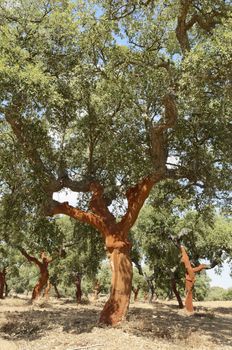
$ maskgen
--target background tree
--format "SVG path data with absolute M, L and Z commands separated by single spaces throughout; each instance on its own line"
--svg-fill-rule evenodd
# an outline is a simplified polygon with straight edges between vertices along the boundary
M 171 204 L 166 201 L 162 204 L 162 197 L 160 197 L 161 202 L 158 208 L 150 205 L 145 206 L 133 231 L 135 240 L 140 243 L 140 253 L 145 259 L 150 268 L 153 272 L 156 287 L 162 290 L 167 290 L 169 295 L 171 288 L 174 293 L 179 303 L 179 307 L 183 307 L 181 296 L 176 286 L 179 285 L 179 290 L 183 295 L 184 267 L 181 263 L 183 256 L 180 244 L 188 248 L 182 247 L 187 258 L 187 263 L 191 261 L 192 269 L 200 270 L 199 266 L 206 268 L 211 265 L 220 267 L 225 260 L 231 255 L 231 225 L 230 220 L 222 216 L 218 216 L 210 209 L 200 212 L 189 210 L 186 206 L 186 202 L 177 197 Z M 224 237 L 224 243 L 216 238 L 216 236 Z M 192 284 L 190 289 L 192 290 Z
M 228 146 L 231 141 L 229 126 L 229 116 L 231 112 L 229 82 L 231 41 L 230 4 L 223 1 L 174 1 L 168 5 L 153 1 L 133 1 L 129 3 L 106 1 L 52 1 L 45 2 L 41 0 L 22 3 L 17 2 L 9 6 L 1 0 L 0 51 L 0 113 L 2 138 L 1 145 L 1 182 L 4 194 L 4 206 L 9 212 L 14 211 L 15 215 L 9 215 L 9 220 L 17 222 L 20 211 L 27 210 L 37 214 L 42 211 L 47 215 L 66 214 L 80 221 L 91 225 L 100 232 L 114 267 L 110 297 L 100 316 L 101 322 L 108 324 L 116 323 L 124 317 L 128 308 L 131 290 L 132 272 L 128 234 L 153 186 L 166 179 L 170 179 L 175 188 L 176 183 L 198 194 L 197 187 L 202 189 L 202 198 L 209 200 L 216 197 L 226 201 L 230 185 L 230 171 L 231 153 Z M 52 200 L 53 193 L 68 188 L 81 194 L 76 207 Z M 122 199 L 127 199 L 127 205 L 119 218 L 117 205 L 109 208 L 110 204 L 122 203 Z M 11 151 L 15 150 L 14 159 Z
M 66 217 L 62 217 L 56 220 L 66 239 L 64 245 L 66 252 L 66 257 L 63 268 L 62 273 L 67 284 L 74 283 L 76 286 L 76 299 L 79 304 L 81 302 L 82 290 L 81 285 L 83 277 L 86 282 L 95 280 L 101 261 L 105 255 L 105 252 L 102 246 L 101 240 L 98 233 L 91 227 L 85 224 L 82 224 Z

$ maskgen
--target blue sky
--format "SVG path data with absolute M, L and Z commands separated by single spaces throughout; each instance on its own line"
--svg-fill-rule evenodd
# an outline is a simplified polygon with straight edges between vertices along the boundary
M 209 270 L 208 269 L 207 274 L 211 279 L 211 281 L 210 286 L 212 287 L 216 286 L 225 288 L 232 288 L 232 279 L 230 275 L 230 269 L 228 263 L 224 263 L 223 266 L 222 272 L 220 275 L 216 274 L 215 269 Z

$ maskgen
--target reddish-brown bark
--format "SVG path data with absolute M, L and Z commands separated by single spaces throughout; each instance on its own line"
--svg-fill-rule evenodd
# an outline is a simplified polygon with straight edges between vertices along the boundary
M 134 294 L 134 301 L 137 301 L 138 300 L 138 296 L 140 289 L 140 287 L 134 288 L 136 287 L 132 287 L 132 290 Z
M 147 177 L 135 186 L 129 189 L 126 194 L 128 204 L 128 208 L 125 214 L 119 223 L 109 210 L 105 200 L 102 186 L 94 181 L 90 187 L 92 193 L 92 197 L 90 203 L 90 207 L 91 211 L 86 212 L 74 207 L 70 206 L 67 202 L 63 203 L 56 202 L 52 209 L 53 215 L 62 213 L 70 216 L 78 220 L 89 224 L 95 227 L 102 235 L 108 255 L 110 259 L 112 272 L 111 291 L 110 296 L 100 316 L 100 322 L 111 325 L 121 321 L 125 316 L 129 306 L 132 283 L 132 265 L 130 257 L 131 244 L 128 239 L 128 234 L 130 229 L 133 225 L 137 218 L 140 210 L 149 194 L 154 184 L 163 178 L 160 174 L 155 177 Z
M 182 256 L 181 260 L 184 265 L 186 270 L 185 279 L 185 289 L 186 293 L 185 302 L 185 308 L 188 312 L 192 313 L 194 312 L 193 303 L 193 288 L 196 280 L 195 273 L 202 271 L 202 270 L 210 268 L 208 265 L 204 264 L 200 264 L 200 265 L 196 267 L 192 267 L 188 256 L 184 247 L 180 245 L 180 249 Z
M 4 299 L 4 289 L 6 286 L 6 268 L 3 268 L 2 272 L 1 270 L 0 273 L 0 299 Z
M 52 259 L 47 257 L 44 252 L 41 252 L 41 261 L 40 261 L 36 258 L 34 256 L 30 256 L 25 250 L 21 248 L 20 250 L 22 254 L 26 257 L 28 261 L 32 262 L 38 267 L 40 274 L 39 279 L 33 290 L 32 295 L 32 300 L 35 300 L 39 298 L 44 287 L 45 288 L 46 287 L 44 294 L 45 297 L 48 298 L 48 294 L 50 289 L 49 277 L 48 266 L 52 261 Z
M 111 250 L 110 257 L 111 268 L 112 272 L 111 287 L 111 291 L 110 296 L 103 309 L 100 316 L 100 322 L 109 325 L 113 325 L 124 319 L 128 309 L 130 300 L 132 281 L 132 263 L 130 257 L 130 246 L 123 246 Z

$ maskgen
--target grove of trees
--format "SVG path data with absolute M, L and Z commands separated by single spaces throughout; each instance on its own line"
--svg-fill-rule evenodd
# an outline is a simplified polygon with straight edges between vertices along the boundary
M 104 246 L 111 263 L 112 275 L 110 295 L 100 315 L 100 322 L 106 324 L 116 324 L 124 318 L 128 310 L 132 286 L 131 242 L 129 235 L 145 202 L 152 191 L 153 205 L 159 206 L 158 187 L 171 196 L 183 198 L 188 201 L 188 206 L 204 213 L 211 206 L 221 207 L 228 216 L 230 208 L 231 182 L 231 60 L 232 38 L 231 3 L 225 0 L 178 0 L 158 1 L 66 0 L 24 0 L 18 1 L 0 0 L 0 192 L 1 242 L 7 242 L 12 246 L 35 242 L 35 248 L 45 250 L 50 255 L 65 245 L 64 235 L 54 218 L 60 214 L 69 216 L 81 223 L 90 225 L 85 244 L 83 235 L 79 240 L 88 247 L 86 271 L 92 266 L 91 258 L 102 253 Z M 54 200 L 53 194 L 65 189 L 78 193 L 76 206 Z M 90 248 L 91 234 L 96 238 L 96 229 L 102 242 L 100 251 L 98 242 Z M 221 241 L 221 251 L 225 250 Z

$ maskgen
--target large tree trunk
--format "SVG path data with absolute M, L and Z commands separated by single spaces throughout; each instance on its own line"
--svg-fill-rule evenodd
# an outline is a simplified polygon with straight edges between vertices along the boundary
M 176 282 L 175 278 L 172 278 L 171 280 L 171 284 L 172 290 L 174 293 L 178 302 L 179 308 L 182 309 L 184 308 L 184 306 L 181 298 L 179 292 L 176 287 Z
M 6 270 L 4 267 L 3 271 L 0 271 L 0 299 L 4 299 L 4 290 L 6 283 Z
M 82 222 L 87 223 L 96 228 L 101 234 L 110 257 L 112 272 L 112 279 L 110 296 L 100 315 L 100 322 L 109 325 L 113 325 L 119 322 L 125 318 L 129 306 L 132 284 L 132 263 L 130 257 L 131 244 L 128 240 L 128 233 L 133 226 L 145 201 L 149 194 L 154 184 L 162 180 L 164 177 L 163 166 L 154 174 L 145 178 L 140 182 L 126 191 L 126 196 L 128 204 L 127 210 L 119 222 L 109 210 L 108 205 L 104 193 L 104 189 L 100 183 L 94 181 L 90 183 L 84 191 L 92 192 L 92 197 L 89 203 L 89 207 L 91 211 L 84 211 L 78 208 L 75 208 L 67 202 L 61 203 L 54 201 L 47 211 L 49 215 L 64 214 Z M 159 127 L 161 134 L 166 127 L 164 124 Z M 165 119 L 169 119 L 168 114 Z
M 109 325 L 113 325 L 123 320 L 126 314 L 129 307 L 130 298 L 132 285 L 132 275 L 133 273 L 129 250 L 127 247 L 123 247 L 119 249 L 114 249 L 109 253 L 112 273 L 111 288 L 110 296 L 103 309 L 100 316 L 100 322 Z

